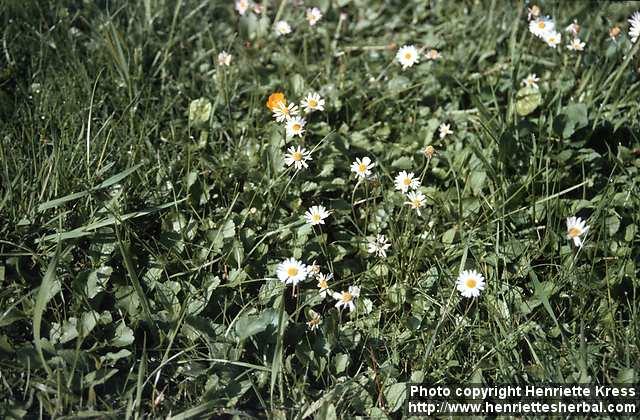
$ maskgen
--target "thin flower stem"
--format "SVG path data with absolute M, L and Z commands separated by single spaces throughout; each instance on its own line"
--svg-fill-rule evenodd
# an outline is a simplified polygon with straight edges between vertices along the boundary
M 456 291 L 456 287 L 454 283 L 451 293 L 443 310 L 443 313 L 438 323 L 435 328 L 430 341 L 426 349 L 425 350 L 425 354 L 424 359 L 426 364 L 429 357 L 438 332 L 441 325 L 448 314 L 451 301 Z

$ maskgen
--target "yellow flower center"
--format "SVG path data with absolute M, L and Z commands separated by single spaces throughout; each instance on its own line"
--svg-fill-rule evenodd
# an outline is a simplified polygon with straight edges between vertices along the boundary
M 361 172 L 365 172 L 367 169 L 367 165 L 363 163 L 360 163 L 358 166 L 358 171 Z
M 540 29 L 544 29 L 546 25 L 544 21 L 540 21 L 539 23 L 538 21 L 538 28 Z
M 342 295 L 341 300 L 343 303 L 347 303 L 351 301 L 353 297 L 351 293 L 347 292 L 343 292 Z
M 422 206 L 422 202 L 418 199 L 417 198 L 412 200 L 412 205 L 415 207 L 420 207 Z
M 314 108 L 316 108 L 318 104 L 318 102 L 314 99 L 309 99 L 307 103 L 308 103 L 309 107 Z
M 293 277 L 297 276 L 299 271 L 297 267 L 290 267 L 287 269 L 287 273 L 288 277 Z
M 405 186 L 409 186 L 410 185 L 412 181 L 410 177 L 409 179 L 408 177 L 403 180 L 403 183 Z
M 568 236 L 572 238 L 579 236 L 582 232 L 580 228 L 576 227 L 571 227 L 568 232 Z
M 328 287 L 328 282 L 324 279 L 320 279 L 318 283 L 318 287 L 321 289 L 327 289 Z
M 319 325 L 321 320 L 320 316 L 316 317 L 307 322 L 307 323 L 309 326 L 310 327 L 314 327 Z
M 410 60 L 412 57 L 412 53 L 410 52 L 405 52 L 404 57 L 406 60 Z
M 295 131 L 300 131 L 301 129 L 301 125 L 297 123 L 294 123 L 292 126 L 292 130 Z
M 476 287 L 477 283 L 477 281 L 473 278 L 468 278 L 465 283 L 468 288 L 472 289 Z
M 312 221 L 316 222 L 320 222 L 321 220 L 320 214 L 316 213 L 311 216 Z
M 301 161 L 303 157 L 303 154 L 301 152 L 297 151 L 293 153 L 292 154 L 292 159 L 295 161 Z

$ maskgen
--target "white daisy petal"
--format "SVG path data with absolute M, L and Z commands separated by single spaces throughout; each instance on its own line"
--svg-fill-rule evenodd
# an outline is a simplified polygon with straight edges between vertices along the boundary
M 323 15 L 319 8 L 315 7 L 306 10 L 306 18 L 310 26 L 315 26 L 317 22 L 321 19 Z
M 536 83 L 540 80 L 535 73 L 531 73 L 533 74 L 529 74 L 522 82 L 522 85 L 526 87 L 532 87 L 536 89 L 538 89 L 538 84 Z
M 341 309 L 347 307 L 351 313 L 355 309 L 355 305 L 354 300 L 359 297 L 360 293 L 360 288 L 356 286 L 350 286 L 348 291 L 343 291 L 340 293 L 335 292 L 332 296 L 338 301 L 335 305 L 336 308 Z
M 486 284 L 484 278 L 481 274 L 474 270 L 465 270 L 460 273 L 457 279 L 456 283 L 456 287 L 463 297 L 470 298 L 479 296 L 481 291 L 484 290 Z
M 449 135 L 453 134 L 453 131 L 451 129 L 450 124 L 442 123 L 439 127 L 439 135 L 440 139 L 444 139 L 447 135 Z
M 351 171 L 354 172 L 357 178 L 365 179 L 371 175 L 372 173 L 371 169 L 376 165 L 372 162 L 370 158 L 366 156 L 362 158 L 357 158 L 351 165 Z
M 288 150 L 286 155 L 285 153 L 285 164 L 288 166 L 294 165 L 295 168 L 298 169 L 308 168 L 308 161 L 312 160 L 310 152 L 303 148 L 299 146 L 297 148 L 292 146 Z
M 640 11 L 636 11 L 628 20 L 630 26 L 629 29 L 629 37 L 632 43 L 636 43 L 640 35 Z
M 425 206 L 426 201 L 426 197 L 422 192 L 418 191 L 411 191 L 407 193 L 407 197 L 408 201 L 404 203 L 407 204 L 417 211 L 418 215 L 422 215 L 420 209 Z
M 586 225 L 586 221 L 584 221 L 580 218 L 572 217 L 567 218 L 566 222 L 567 228 L 567 238 L 572 239 L 574 244 L 578 247 L 582 247 L 583 243 L 582 237 L 585 236 L 589 228 L 590 227 Z
M 282 21 L 278 21 L 275 25 L 275 32 L 277 37 L 278 37 L 289 34 L 292 30 L 289 24 L 285 21 L 280 20 Z
M 305 265 L 298 261 L 293 258 L 289 258 L 278 265 L 276 272 L 278 279 L 282 282 L 286 284 L 293 284 L 294 286 L 305 279 L 307 275 L 307 269 Z
M 401 65 L 403 69 L 411 67 L 415 64 L 419 62 L 419 55 L 418 51 L 415 46 L 411 45 L 405 45 L 399 49 L 396 55 L 397 60 Z
M 324 221 L 329 215 L 329 213 L 325 207 L 320 205 L 321 206 L 314 206 L 310 207 L 308 211 L 305 214 L 305 218 L 308 223 L 313 226 L 326 223 Z
M 301 101 L 301 105 L 304 109 L 306 113 L 310 113 L 314 111 L 324 111 L 325 100 L 317 93 L 310 93 Z
M 232 56 L 228 53 L 225 51 L 223 51 L 219 53 L 217 57 L 217 61 L 219 66 L 227 66 L 227 67 L 231 65 Z
M 401 171 L 396 177 L 394 182 L 395 184 L 395 188 L 401 192 L 406 193 L 409 189 L 416 190 L 420 185 L 420 181 L 415 177 L 414 173 L 408 173 L 405 171 Z
M 392 245 L 387 241 L 385 235 L 378 234 L 376 238 L 371 238 L 368 240 L 367 249 L 368 253 L 373 254 L 381 258 L 386 258 L 387 255 L 386 252 Z
M 305 131 L 306 120 L 301 117 L 293 117 L 286 121 L 286 132 L 288 137 L 292 137 L 297 136 L 302 137 L 302 135 Z
M 555 25 L 553 21 L 548 17 L 539 17 L 534 20 L 530 21 L 529 25 L 529 29 L 532 34 L 539 38 L 544 39 L 546 35 L 552 32 L 555 32 Z

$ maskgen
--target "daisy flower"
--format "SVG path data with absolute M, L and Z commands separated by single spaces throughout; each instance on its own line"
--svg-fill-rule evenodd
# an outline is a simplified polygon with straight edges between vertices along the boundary
M 372 174 L 371 170 L 375 165 L 374 161 L 373 163 L 370 158 L 366 156 L 362 158 L 356 158 L 356 161 L 353 162 L 351 166 L 351 171 L 355 173 L 357 178 L 365 179 Z
M 387 256 L 386 251 L 390 248 L 391 244 L 386 239 L 385 235 L 378 234 L 376 238 L 370 238 L 368 241 L 368 253 L 375 254 L 379 257 L 384 258 Z
M 395 181 L 395 188 L 405 193 L 410 189 L 417 189 L 420 185 L 420 181 L 414 177 L 414 173 L 407 173 L 406 171 L 402 171 L 396 176 Z
M 317 329 L 322 323 L 322 319 L 320 314 L 312 310 L 309 310 L 310 319 L 306 324 L 310 331 L 313 331 Z
M 326 275 L 322 273 L 318 273 L 316 276 L 316 280 L 318 281 L 317 286 L 319 289 L 319 293 L 322 298 L 326 298 L 326 296 L 330 293 L 332 293 L 330 289 L 329 288 L 329 281 L 333 279 L 333 275 L 334 274 L 330 273 Z
M 609 38 L 614 41 L 616 40 L 616 39 L 619 35 L 621 31 L 620 27 L 616 26 L 615 26 L 609 29 Z
M 320 273 L 320 267 L 315 260 L 314 260 L 312 264 L 311 265 L 307 265 L 307 270 L 309 274 L 316 275 Z
M 297 285 L 301 281 L 305 279 L 307 275 L 307 270 L 305 265 L 293 258 L 289 258 L 278 265 L 277 270 L 277 275 L 280 281 L 286 284 L 290 284 Z
M 285 95 L 281 92 L 275 92 L 270 95 L 266 104 L 266 107 L 273 112 L 276 109 L 281 107 L 286 106 L 286 100 Z
M 636 42 L 640 36 L 640 12 L 636 11 L 628 20 L 630 26 L 629 31 L 629 36 L 632 43 Z
M 435 49 L 430 49 L 425 55 L 425 57 L 429 60 L 436 60 L 440 58 L 441 58 L 441 54 Z
M 306 18 L 310 26 L 315 26 L 315 24 L 323 17 L 322 13 L 319 8 L 315 7 L 306 10 Z
M 443 123 L 439 126 L 439 135 L 440 139 L 444 139 L 447 135 L 449 135 L 453 134 L 453 131 L 451 129 L 449 124 Z
M 237 0 L 235 3 L 235 8 L 237 12 L 241 15 L 245 14 L 249 7 L 249 2 L 246 0 Z
M 561 35 L 559 32 L 554 31 L 547 33 L 544 38 L 544 40 L 547 44 L 548 46 L 552 48 L 556 48 L 556 46 L 560 44 L 561 40 Z
M 309 93 L 301 102 L 301 106 L 305 109 L 305 113 L 310 113 L 314 111 L 324 111 L 325 100 L 317 93 Z
M 421 214 L 420 208 L 424 207 L 426 198 L 422 192 L 418 191 L 410 191 L 407 195 L 408 201 L 404 203 L 407 204 L 417 211 L 418 215 L 422 215 Z
M 276 35 L 278 37 L 289 34 L 292 30 L 289 24 L 285 21 L 281 20 L 282 21 L 278 21 L 275 25 L 275 29 Z
M 396 56 L 397 60 L 401 64 L 403 69 L 411 67 L 418 62 L 419 58 L 419 54 L 417 49 L 412 45 L 407 45 L 409 46 L 404 46 L 399 49 Z
M 290 119 L 294 116 L 298 115 L 299 111 L 298 106 L 293 103 L 286 104 L 286 102 L 282 102 L 273 109 L 273 116 L 277 122 L 282 122 L 286 121 Z
M 578 24 L 576 20 L 574 20 L 573 23 L 572 23 L 565 28 L 565 31 L 570 33 L 572 36 L 577 37 L 578 34 L 581 28 L 579 24 Z
M 217 57 L 217 61 L 219 66 L 230 66 L 232 58 L 232 56 L 228 53 L 225 51 L 223 51 L 219 53 Z
M 436 150 L 432 145 L 428 145 L 423 151 L 424 155 L 428 158 L 430 159 L 436 154 Z
M 540 80 L 535 73 L 530 73 L 526 78 L 522 80 L 521 84 L 526 87 L 532 87 L 536 89 L 540 88 L 539 87 L 537 83 Z
M 574 38 L 567 46 L 568 49 L 574 51 L 583 51 L 585 46 L 585 42 L 581 42 L 580 38 Z
M 540 38 L 544 39 L 547 34 L 555 31 L 555 25 L 553 21 L 548 17 L 539 17 L 529 23 L 529 29 L 532 34 Z
M 531 22 L 532 18 L 537 18 L 540 14 L 540 8 L 536 5 L 531 6 L 533 7 L 528 8 L 528 14 L 527 18 L 529 22 L 530 20 Z
M 582 239 L 580 237 L 586 234 L 589 228 L 584 221 L 580 218 L 573 217 L 569 217 L 566 222 L 567 226 L 567 238 L 573 240 L 574 244 L 578 247 L 582 247 L 583 243 Z
M 341 309 L 347 307 L 349 308 L 350 312 L 353 312 L 355 309 L 354 299 L 360 296 L 360 288 L 357 286 L 350 286 L 348 291 L 343 291 L 340 293 L 334 292 L 332 295 L 333 298 L 337 300 L 337 302 L 335 305 L 336 308 Z
M 310 152 L 303 148 L 299 146 L 296 148 L 293 146 L 288 149 L 288 152 L 285 156 L 285 164 L 288 166 L 294 165 L 296 169 L 308 168 L 308 161 L 312 160 Z
M 305 132 L 304 127 L 306 123 L 306 119 L 299 117 L 293 117 L 288 120 L 286 124 L 286 128 L 287 136 L 292 137 L 297 136 L 301 137 L 304 132 Z
M 325 207 L 320 205 L 321 206 L 313 206 L 308 209 L 304 216 L 307 222 L 313 226 L 321 224 L 325 224 L 324 220 L 329 216 L 329 213 Z
M 485 283 L 483 275 L 474 270 L 465 270 L 460 273 L 457 279 L 457 289 L 463 297 L 470 298 L 479 296 L 481 291 L 485 288 Z

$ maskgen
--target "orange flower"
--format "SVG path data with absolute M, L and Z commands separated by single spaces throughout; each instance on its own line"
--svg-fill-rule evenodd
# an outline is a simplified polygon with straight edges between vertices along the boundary
M 266 106 L 272 111 L 277 107 L 284 105 L 286 105 L 286 99 L 283 93 L 279 92 L 275 92 L 269 96 Z

